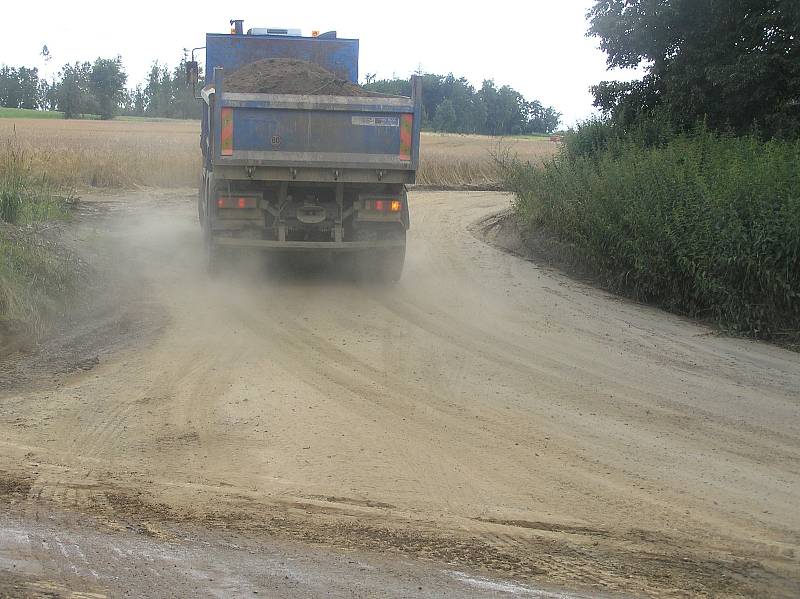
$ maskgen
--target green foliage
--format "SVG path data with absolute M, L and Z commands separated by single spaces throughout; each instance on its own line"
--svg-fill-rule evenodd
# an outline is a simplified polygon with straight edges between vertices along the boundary
M 30 227 L 15 227 L 14 224 L 26 224 L 66 216 L 66 203 L 72 198 L 72 192 L 53 185 L 43 177 L 35 175 L 27 155 L 11 139 L 0 152 L 0 320 L 20 321 L 36 335 L 43 331 L 47 319 L 62 310 L 69 293 L 74 291 L 74 261 L 53 251 Z
M 0 106 L 10 108 L 33 109 L 39 108 L 41 103 L 40 82 L 37 68 L 20 67 L 16 68 L 3 65 L 0 69 Z
M 515 206 L 520 218 L 531 228 L 548 230 L 563 240 L 577 259 L 594 269 L 609 288 L 683 314 L 713 319 L 726 328 L 766 339 L 792 335 L 796 336 L 800 326 L 800 141 L 761 141 L 755 136 L 718 135 L 701 126 L 693 132 L 653 136 L 644 144 L 643 137 L 652 134 L 643 127 L 625 134 L 601 122 L 589 122 L 571 135 L 562 153 L 542 169 L 516 163 L 508 168 L 509 185 L 516 195 Z
M 11 108 L 6 108 L 0 107 L 0 118 L 26 118 L 39 119 L 52 119 L 63 118 L 62 113 L 51 111 Z
M 24 237 L 14 238 L 7 237 L 0 233 L 0 320 L 17 320 L 25 323 L 33 329 L 34 334 L 40 333 L 44 327 L 44 322 L 48 317 L 62 311 L 66 296 L 74 289 L 73 264 L 66 259 L 51 252 L 44 246 Z
M 422 81 L 423 128 L 444 132 L 488 134 L 493 135 L 519 135 L 551 132 L 557 128 L 561 115 L 553 107 L 544 107 L 538 100 L 528 101 L 518 92 L 509 86 L 496 87 L 494 81 L 486 80 L 478 91 L 463 77 L 457 78 L 450 74 L 446 76 L 431 74 L 423 74 Z M 387 94 L 410 96 L 411 91 L 410 79 L 375 80 L 369 75 L 365 88 Z
M 23 224 L 66 216 L 65 206 L 73 197 L 72 190 L 64 189 L 49 182 L 43 174 L 35 172 L 29 159 L 25 152 L 17 146 L 13 138 L 6 142 L 5 147 L 0 154 L 0 221 L 11 224 Z
M 152 118 L 166 118 L 195 119 L 200 117 L 201 111 L 201 105 L 194 97 L 192 88 L 187 86 L 185 82 L 185 68 L 187 57 L 185 53 L 178 65 L 171 69 L 167 66 L 154 61 L 148 74 L 146 84 L 129 91 L 124 108 L 124 114 L 132 116 L 146 116 Z
M 438 131 L 453 131 L 457 129 L 458 125 L 456 114 L 452 100 L 448 98 L 440 103 L 436 110 L 433 122 L 433 127 Z
M 55 86 L 54 95 L 57 109 L 63 113 L 65 119 L 73 119 L 84 113 L 94 114 L 97 109 L 97 104 L 91 93 L 90 75 L 91 71 L 91 64 L 87 62 L 76 62 L 72 64 L 67 64 L 62 67 L 59 81 Z
M 640 116 L 628 123 L 618 119 L 608 119 L 596 118 L 585 121 L 575 130 L 568 131 L 565 137 L 565 143 L 569 155 L 574 156 L 598 158 L 607 150 L 613 156 L 617 156 L 632 144 L 642 148 L 662 147 L 675 137 L 676 131 L 669 115 L 662 112 L 656 111 L 647 118 Z
M 122 65 L 122 57 L 118 56 L 114 59 L 97 58 L 92 66 L 88 79 L 90 91 L 95 100 L 100 118 L 106 120 L 113 118 L 117 112 L 120 105 L 127 96 L 125 85 L 127 81 L 127 76 Z
M 609 66 L 626 68 L 647 65 L 648 75 L 641 81 L 628 84 L 605 82 L 593 88 L 596 106 L 624 122 L 629 122 L 640 114 L 647 114 L 658 107 L 666 108 L 677 125 L 689 128 L 702 119 L 714 130 L 748 133 L 755 128 L 765 137 L 795 138 L 800 135 L 800 11 L 797 0 L 743 0 L 735 2 L 721 2 L 717 0 L 598 0 L 588 14 L 591 21 L 590 35 L 598 37 Z
M 186 55 L 174 69 L 154 62 L 145 86 L 139 85 L 130 90 L 126 90 L 127 77 L 120 56 L 113 58 L 97 58 L 93 63 L 79 62 L 64 65 L 53 83 L 38 79 L 37 69 L 0 67 L 0 107 L 36 109 L 41 109 L 43 114 L 59 112 L 66 118 L 93 118 L 110 119 L 119 114 L 156 118 L 200 118 L 200 104 L 194 97 L 191 89 L 185 85 L 185 69 Z M 37 116 L 9 114 L 0 108 L 0 116 Z

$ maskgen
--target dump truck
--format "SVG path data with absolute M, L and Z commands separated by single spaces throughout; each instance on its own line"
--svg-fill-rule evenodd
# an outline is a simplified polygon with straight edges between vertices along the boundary
M 397 281 L 401 276 L 410 221 L 406 185 L 414 183 L 418 164 L 421 115 L 420 79 L 412 76 L 410 97 L 371 94 L 360 96 L 326 95 L 324 89 L 314 94 L 246 93 L 226 89 L 226 78 L 244 66 L 266 59 L 295 59 L 323 67 L 339 79 L 357 85 L 358 77 L 359 40 L 339 38 L 335 31 L 303 37 L 298 30 L 256 27 L 245 32 L 241 20 L 234 20 L 230 33 L 208 33 L 205 48 L 205 79 L 200 87 L 194 54 L 187 65 L 187 81 L 196 86 L 196 95 L 203 103 L 201 142 L 203 161 L 198 210 L 203 235 L 205 255 L 209 271 L 217 272 L 241 250 L 261 250 L 267 252 L 322 252 L 354 263 L 359 275 L 386 282 Z

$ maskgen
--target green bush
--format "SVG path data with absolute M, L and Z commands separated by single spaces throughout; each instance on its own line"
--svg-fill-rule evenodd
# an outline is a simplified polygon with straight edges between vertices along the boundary
M 715 135 L 701 128 L 692 133 L 674 134 L 659 122 L 621 134 L 613 125 L 593 121 L 571 134 L 562 153 L 542 168 L 513 163 L 507 170 L 509 187 L 516 193 L 515 208 L 523 223 L 533 229 L 546 229 L 565 242 L 576 257 L 596 271 L 608 288 L 683 314 L 715 320 L 724 327 L 762 338 L 796 334 L 800 327 L 800 142 L 763 142 L 753 136 L 739 137 Z
M 65 205 L 73 199 L 74 191 L 53 184 L 42 174 L 35 173 L 29 157 L 16 143 L 15 137 L 7 140 L 4 148 L 0 149 L 0 221 L 13 224 L 22 224 L 66 216 Z

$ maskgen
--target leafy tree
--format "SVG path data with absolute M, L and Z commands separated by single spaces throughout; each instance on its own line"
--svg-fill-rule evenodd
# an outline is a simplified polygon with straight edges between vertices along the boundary
M 40 103 L 39 92 L 39 83 L 38 70 L 35 68 L 20 67 L 17 71 L 17 75 L 19 84 L 19 93 L 20 97 L 19 104 L 19 108 L 30 109 L 32 110 L 38 108 Z
M 58 98 L 57 100 L 58 85 L 54 77 L 53 80 L 49 82 L 42 78 L 39 85 L 40 107 L 44 110 L 57 110 Z
M 97 58 L 93 64 L 88 76 L 89 90 L 94 98 L 100 118 L 106 120 L 114 117 L 125 97 L 125 85 L 127 78 L 120 56 L 112 59 Z
M 557 128 L 561 115 L 553 107 L 545 107 L 538 101 L 534 100 L 526 103 L 527 118 L 529 129 L 531 133 L 546 132 L 552 132 Z
M 0 106 L 15 108 L 36 109 L 40 104 L 40 82 L 37 69 L 24 67 L 10 67 L 3 65 L 0 69 Z
M 589 35 L 598 37 L 609 67 L 631 68 L 646 65 L 647 75 L 641 81 L 625 84 L 604 82 L 593 88 L 596 106 L 624 121 L 630 121 L 640 114 L 650 114 L 657 108 L 666 108 L 677 125 L 690 126 L 704 118 L 711 128 L 744 132 L 755 126 L 766 134 L 783 136 L 800 134 L 800 4 L 795 0 L 598 0 L 588 15 L 591 21 Z
M 19 104 L 19 85 L 17 73 L 15 68 L 10 67 L 3 65 L 0 69 L 0 106 L 13 108 L 17 108 Z
M 141 85 L 137 85 L 135 89 L 129 92 L 128 113 L 137 116 L 144 116 L 146 101 L 145 95 Z
M 136 114 L 144 114 L 155 117 L 174 118 L 199 118 L 201 112 L 199 103 L 193 95 L 192 88 L 185 86 L 185 69 L 188 51 L 184 50 L 184 55 L 178 65 L 171 70 L 168 66 L 154 62 L 148 74 L 146 85 L 142 89 L 138 88 L 134 93 L 135 97 Z
M 447 98 L 441 102 L 437 108 L 433 121 L 433 128 L 440 131 L 452 132 L 457 130 L 458 123 L 452 99 Z
M 172 101 L 173 107 L 172 114 L 174 118 L 180 118 L 184 119 L 195 118 L 199 118 L 201 113 L 201 107 L 199 102 L 194 96 L 192 88 L 185 84 L 185 79 L 186 63 L 188 59 L 188 51 L 184 48 L 184 55 L 179 63 L 172 71 Z M 203 77 L 202 68 L 199 77 Z
M 57 109 L 64 113 L 64 118 L 68 119 L 78 117 L 82 114 L 89 114 L 94 113 L 96 104 L 90 90 L 90 77 L 92 66 L 89 62 L 76 62 L 72 64 L 65 64 L 60 71 L 60 81 L 56 84 L 55 95 Z

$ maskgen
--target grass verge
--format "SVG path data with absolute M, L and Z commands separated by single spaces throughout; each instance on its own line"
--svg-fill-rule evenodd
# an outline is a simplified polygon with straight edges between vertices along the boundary
M 54 119 L 63 118 L 63 114 L 59 112 L 51 111 L 27 109 L 0 107 L 0 118 L 19 118 L 42 119 Z
M 43 234 L 47 228 L 45 221 L 67 218 L 68 203 L 74 198 L 70 190 L 51 183 L 46 177 L 34 173 L 29 157 L 11 139 L 0 150 L 0 354 L 29 345 L 45 331 L 49 322 L 63 312 L 74 287 L 74 259 L 56 244 L 47 240 Z
M 624 135 L 602 131 L 603 124 L 593 123 L 573 133 L 562 152 L 540 169 L 512 160 L 506 171 L 507 183 L 516 196 L 515 212 L 530 236 L 543 229 L 565 244 L 575 259 L 588 266 L 608 289 L 688 316 L 712 320 L 729 331 L 797 346 L 800 339 L 800 168 L 800 142 L 763 142 L 754 137 L 718 136 L 702 129 L 692 133 L 648 136 L 645 144 L 640 131 Z

